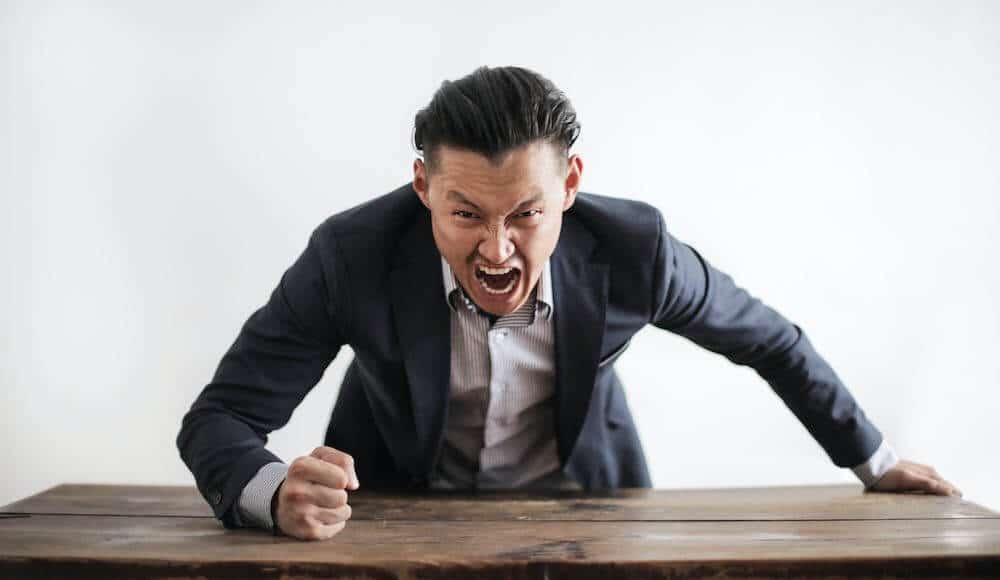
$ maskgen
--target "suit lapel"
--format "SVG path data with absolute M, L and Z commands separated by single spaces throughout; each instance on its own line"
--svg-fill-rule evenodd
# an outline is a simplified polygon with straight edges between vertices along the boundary
M 429 213 L 424 211 L 407 234 L 401 239 L 397 263 L 390 274 L 393 313 L 398 326 L 398 332 L 409 388 L 409 399 L 412 406 L 416 435 L 411 451 L 409 468 L 413 474 L 421 477 L 430 474 L 445 423 L 450 371 L 450 313 L 445 299 L 442 278 L 441 258 L 433 239 Z
M 556 423 L 560 461 L 563 465 L 567 463 L 583 425 L 591 401 L 604 332 L 608 292 L 608 264 L 590 261 L 596 242 L 592 235 L 574 220 L 570 212 L 565 217 L 559 242 L 551 260 L 555 309 L 554 313 L 556 362 Z

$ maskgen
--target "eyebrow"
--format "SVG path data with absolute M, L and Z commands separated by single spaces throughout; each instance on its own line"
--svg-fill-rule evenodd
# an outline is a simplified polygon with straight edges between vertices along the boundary
M 517 209 L 523 208 L 525 206 L 529 205 L 533 205 L 540 202 L 544 199 L 544 194 L 538 193 L 530 198 L 520 203 L 517 207 Z
M 450 190 L 446 194 L 446 198 L 449 200 L 468 205 L 474 208 L 478 211 L 482 212 L 481 208 L 467 198 L 465 195 L 458 191 Z M 515 209 L 519 209 L 525 206 L 535 204 L 543 200 L 545 194 L 537 193 L 536 195 L 518 204 Z
M 467 198 L 460 192 L 453 190 L 449 190 L 446 195 L 446 198 L 449 200 L 468 205 L 474 208 L 478 211 L 482 211 L 477 205 L 472 202 Z

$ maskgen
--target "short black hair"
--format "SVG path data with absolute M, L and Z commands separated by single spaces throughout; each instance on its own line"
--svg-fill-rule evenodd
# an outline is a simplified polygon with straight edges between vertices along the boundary
M 508 151 L 540 139 L 555 145 L 564 156 L 579 136 L 580 127 L 575 110 L 567 96 L 548 79 L 531 70 L 514 66 L 490 68 L 483 66 L 457 81 L 444 81 L 427 106 L 416 114 L 413 136 L 414 148 L 422 154 L 429 171 L 435 167 L 435 152 L 441 144 L 483 154 L 492 162 L 498 162 Z

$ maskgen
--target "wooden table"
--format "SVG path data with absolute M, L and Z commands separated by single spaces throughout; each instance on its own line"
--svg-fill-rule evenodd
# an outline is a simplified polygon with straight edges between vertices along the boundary
M 569 491 L 538 493 L 478 493 L 434 492 L 414 494 L 361 491 L 351 494 L 353 517 L 343 531 L 328 541 L 304 542 L 255 530 L 225 530 L 193 487 L 61 485 L 0 509 L 0 577 L 209 577 L 524 578 L 828 577 L 835 576 L 919 577 L 1000 577 L 1000 514 L 958 498 L 913 494 L 864 493 L 859 485 L 687 490 L 626 490 L 597 494 Z

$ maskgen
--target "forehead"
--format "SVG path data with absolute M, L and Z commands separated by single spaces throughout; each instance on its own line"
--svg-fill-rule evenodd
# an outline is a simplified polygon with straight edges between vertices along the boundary
M 477 152 L 442 145 L 435 153 L 435 166 L 431 175 L 432 188 L 443 190 L 456 190 L 472 195 L 480 194 L 493 195 L 502 192 L 529 194 L 549 190 L 554 183 L 559 183 L 564 176 L 560 174 L 559 152 L 553 145 L 543 142 L 534 142 L 510 151 L 498 158 L 491 159 Z

